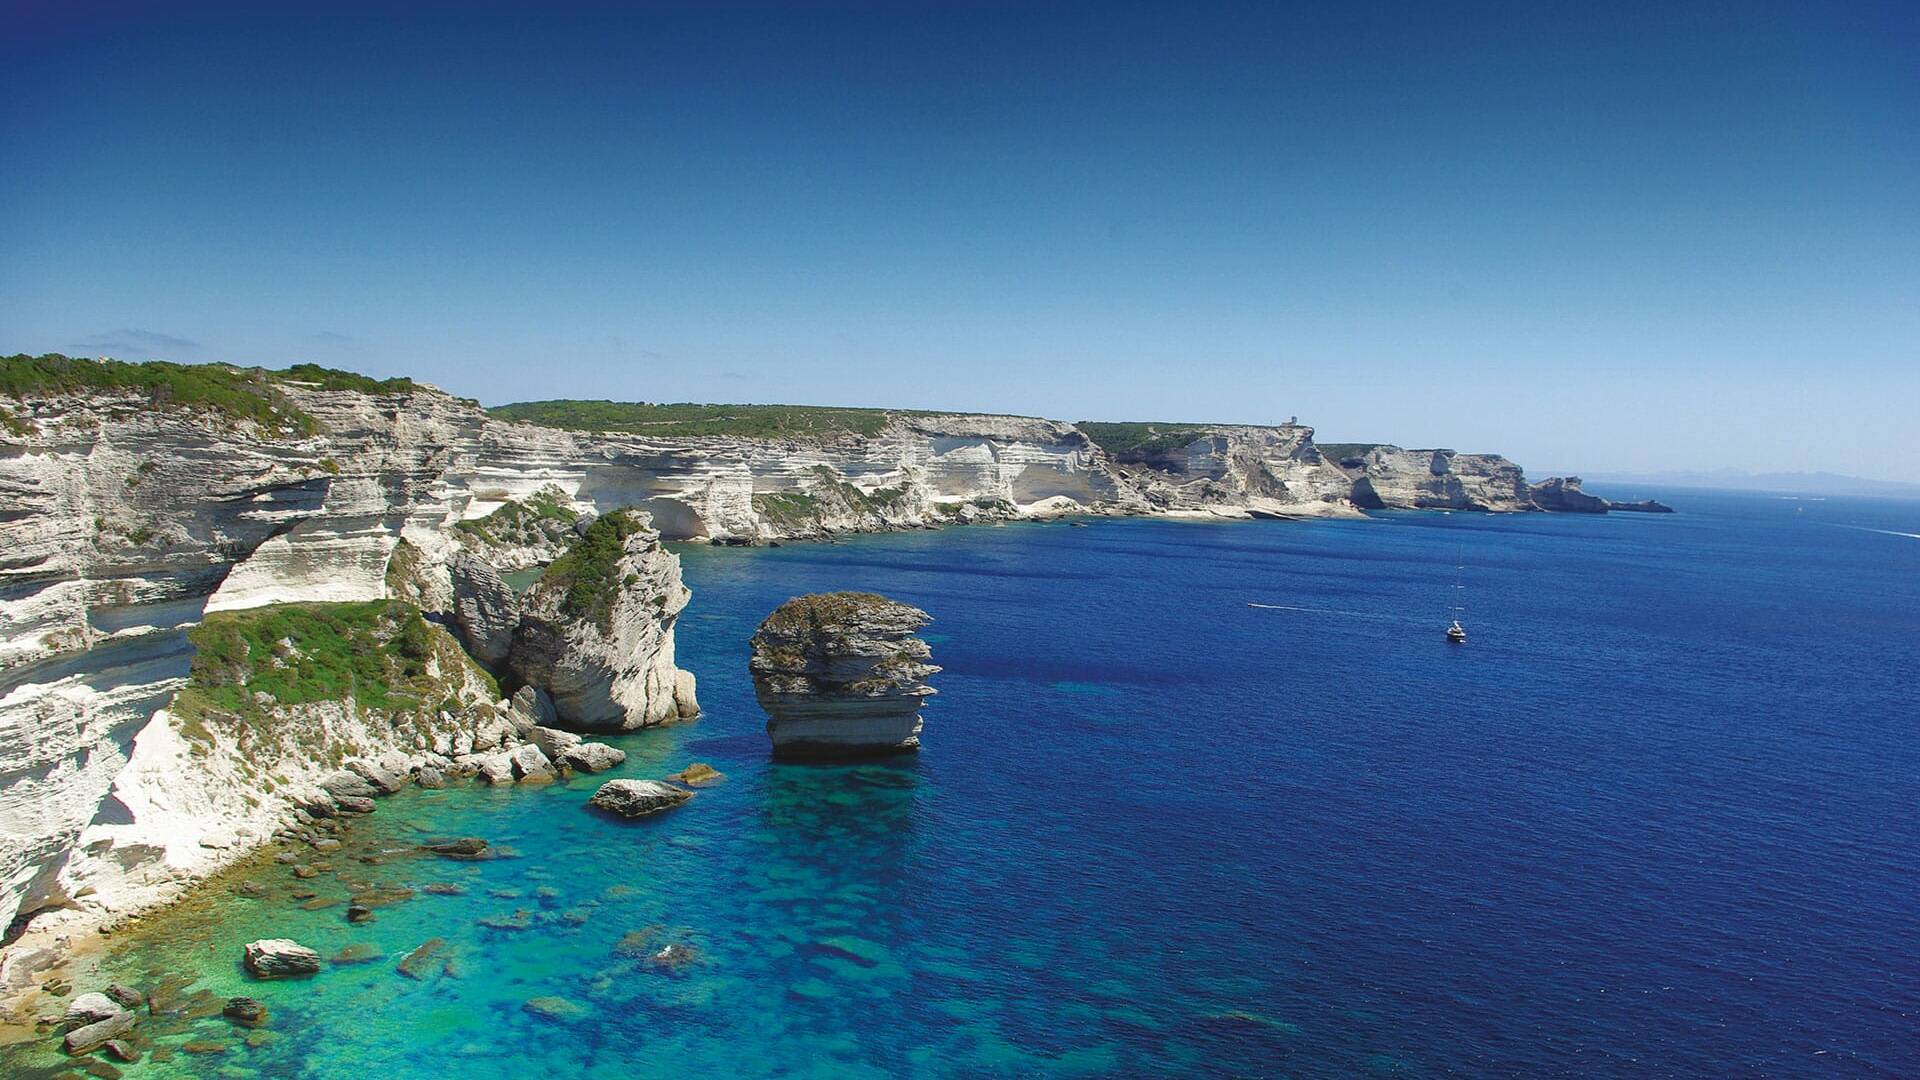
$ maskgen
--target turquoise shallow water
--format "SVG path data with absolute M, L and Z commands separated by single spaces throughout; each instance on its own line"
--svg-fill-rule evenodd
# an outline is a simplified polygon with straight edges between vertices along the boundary
M 524 792 L 465 787 L 389 798 L 318 878 L 298 883 L 282 865 L 252 871 L 268 898 L 211 897 L 120 944 L 109 969 L 135 983 L 178 972 L 212 993 L 261 996 L 274 1012 L 258 1047 L 220 1018 L 150 1027 L 162 1045 L 214 1039 L 225 1051 L 131 1066 L 130 1075 L 339 1076 L 878 1076 L 1903 1076 L 1920 1074 L 1920 981 L 1902 958 L 1920 954 L 1911 679 L 1920 657 L 1920 540 L 1920 507 L 1673 493 L 1675 518 L 1388 514 L 1373 522 L 1198 524 L 1133 522 L 961 529 L 759 551 L 684 549 L 694 600 L 680 627 L 681 662 L 701 677 L 701 720 L 619 740 L 631 757 L 616 775 L 660 777 L 699 759 L 729 775 L 678 811 L 632 824 L 585 811 L 595 780 Z M 941 696 L 928 705 L 925 753 L 898 763 L 842 767 L 772 765 L 746 676 L 746 639 L 758 619 L 789 594 L 836 587 L 873 588 L 929 609 Z M 323 951 L 371 943 L 386 957 L 289 984 L 251 982 L 237 968 L 240 942 L 289 935 Z M 518 855 L 474 864 L 402 855 L 369 866 L 357 857 L 443 835 L 483 835 Z M 331 899 L 371 885 L 419 890 L 354 927 L 339 906 L 304 911 L 285 894 L 304 885 Z M 1468 563 L 1470 646 L 1452 650 L 1439 638 L 1456 557 Z M 436 935 L 449 943 L 423 980 L 396 974 L 396 957 Z M 0 1052 L 21 1076 L 57 1068 L 40 1048 Z M 694 961 L 671 969 L 646 958 L 669 942 L 692 947 Z M 524 1007 L 547 995 L 572 1003 L 557 1020 Z

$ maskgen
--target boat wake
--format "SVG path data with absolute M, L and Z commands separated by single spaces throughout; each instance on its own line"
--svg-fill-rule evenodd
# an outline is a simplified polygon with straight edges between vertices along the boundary
M 1920 539 L 1920 533 L 1914 533 L 1860 526 L 1846 525 L 1836 525 L 1840 527 L 1859 531 L 1863 531 L 1893 536 L 1916 539 Z
M 1269 604 L 1254 602 L 1247 602 L 1248 608 L 1332 615 L 1361 618 L 1381 619 L 1399 622 L 1410 622 L 1415 621 L 1402 616 L 1373 612 L 1339 609 L 1325 609 L 1288 605 Z

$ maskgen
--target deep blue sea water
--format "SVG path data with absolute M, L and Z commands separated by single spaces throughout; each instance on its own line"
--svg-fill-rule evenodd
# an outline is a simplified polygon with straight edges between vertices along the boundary
M 577 1077 L 614 1076 L 1920 1077 L 1920 751 L 1913 690 L 1920 665 L 1920 536 L 1920 503 L 1670 492 L 1673 517 L 1385 513 L 1370 521 L 1212 524 L 1124 521 L 954 529 L 761 550 L 682 549 L 694 600 L 679 629 L 681 663 L 700 676 L 701 720 L 620 740 L 632 756 L 619 775 L 659 776 L 701 759 L 729 776 L 681 809 L 640 823 L 609 822 L 582 809 L 597 780 L 529 792 L 458 788 L 387 799 L 355 843 L 401 845 L 431 834 L 480 834 L 521 853 L 476 865 L 409 858 L 314 879 L 324 898 L 360 884 L 463 883 L 468 892 L 396 903 L 363 928 L 289 902 L 284 866 L 261 871 L 269 899 L 210 898 L 123 944 L 111 967 L 131 980 L 182 971 L 217 994 L 252 992 L 275 1010 L 268 1040 L 248 1048 L 217 1017 L 159 1040 L 223 1038 L 226 1052 L 134 1066 L 132 1075 Z M 759 619 L 791 594 L 869 588 L 928 609 L 938 674 L 917 759 L 851 767 L 772 765 L 746 671 L 746 640 Z M 238 943 L 271 931 L 331 950 L 367 941 L 389 956 L 294 984 L 250 984 L 237 970 Z M 611 951 L 630 930 L 696 948 L 698 962 L 674 972 Z M 431 935 L 447 937 L 454 969 L 417 982 L 394 974 L 392 959 Z M 1464 563 L 1469 645 L 1442 640 L 1457 562 Z M 522 1008 L 542 994 L 569 998 L 580 1015 L 556 1022 Z M 529 929 L 491 930 L 475 920 L 519 910 Z

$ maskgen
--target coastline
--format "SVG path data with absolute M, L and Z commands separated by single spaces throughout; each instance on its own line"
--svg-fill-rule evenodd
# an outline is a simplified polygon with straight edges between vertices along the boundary
M 34 1004 L 46 996 L 40 985 L 55 977 L 85 973 L 89 957 L 97 961 L 116 936 L 163 916 L 235 872 L 261 863 L 288 841 L 283 833 L 306 825 L 291 795 L 279 795 L 273 805 L 252 812 L 244 824 L 223 820 L 218 844 L 203 844 L 199 835 L 180 838 L 194 853 L 187 865 L 170 865 L 168 877 L 116 893 L 107 907 L 99 895 L 88 892 L 66 904 L 34 913 L 18 936 L 0 946 L 0 1031 L 8 1024 L 32 1034 Z M 1348 520 L 1371 519 L 1365 511 L 1313 503 L 1311 508 L 1287 507 L 1295 513 L 1255 513 L 1255 506 L 1160 510 L 1152 509 L 1069 510 L 971 522 L 950 521 L 895 528 L 847 530 L 836 535 L 785 537 L 778 544 L 834 543 L 836 536 L 879 536 L 970 527 L 1000 527 L 1010 523 L 1052 524 L 1081 519 L 1236 524 L 1264 521 Z M 37 967 L 40 956 L 56 956 L 47 967 Z M 390 796 L 380 799 L 384 813 L 393 805 Z M 674 541 L 704 547 L 704 540 Z M 164 720 L 164 708 L 153 720 Z

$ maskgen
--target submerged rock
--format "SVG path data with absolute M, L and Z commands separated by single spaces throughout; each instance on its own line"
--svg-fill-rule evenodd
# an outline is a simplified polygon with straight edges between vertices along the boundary
M 670 775 L 667 779 L 691 786 L 705 786 L 725 780 L 725 775 L 717 771 L 709 764 L 697 761 L 678 773 Z
M 449 858 L 468 860 L 482 859 L 487 856 L 489 845 L 486 840 L 474 837 L 464 837 L 453 840 L 422 845 L 426 851 Z M 433 891 L 433 887 L 429 885 L 429 891 Z
M 383 958 L 384 954 L 378 946 L 370 943 L 355 943 L 343 947 L 331 957 L 330 962 L 336 966 L 347 966 L 375 961 Z
M 243 996 L 229 998 L 222 1009 L 222 1015 L 228 1019 L 248 1027 L 258 1027 L 266 1023 L 268 1016 L 268 1008 L 256 999 Z
M 692 798 L 695 793 L 659 781 L 618 779 L 605 783 L 588 802 L 590 806 L 621 816 L 631 818 L 643 816 L 679 806 Z
M 542 996 L 526 1000 L 523 1004 L 523 1011 L 549 1021 L 570 1022 L 584 1018 L 587 1014 L 586 1007 L 569 999 L 558 996 Z
M 429 939 L 406 954 L 398 963 L 396 969 L 398 973 L 405 977 L 417 980 L 426 978 L 434 972 L 435 958 L 442 952 L 446 943 L 443 938 L 435 937 Z
M 308 975 L 320 971 L 321 959 L 317 952 L 289 939 L 263 939 L 245 944 L 243 964 L 248 972 L 259 978 L 280 978 Z
M 846 758 L 916 751 L 920 748 L 920 701 L 936 692 L 923 680 L 941 669 L 927 662 L 932 650 L 914 634 L 932 620 L 926 612 L 872 593 L 840 592 L 800 596 L 785 602 L 763 621 L 751 641 L 750 669 L 759 703 L 769 716 L 767 728 L 777 758 Z

